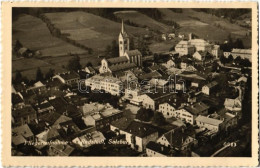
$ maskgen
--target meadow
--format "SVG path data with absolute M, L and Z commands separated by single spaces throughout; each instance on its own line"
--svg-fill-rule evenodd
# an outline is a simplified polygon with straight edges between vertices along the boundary
M 41 52 L 41 56 L 57 56 L 66 55 L 69 53 L 76 53 L 81 54 L 86 52 L 85 50 L 81 49 L 63 41 L 62 40 L 51 35 L 45 23 L 40 19 L 36 17 L 29 15 L 23 15 L 13 22 L 12 29 L 13 29 L 12 34 L 12 39 L 14 43 L 16 41 L 14 40 L 19 40 L 22 44 L 25 47 L 35 51 L 39 50 Z

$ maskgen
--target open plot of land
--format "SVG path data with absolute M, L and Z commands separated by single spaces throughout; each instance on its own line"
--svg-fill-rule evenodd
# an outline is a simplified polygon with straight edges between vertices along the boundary
M 117 39 L 121 28 L 121 23 L 119 23 L 103 18 L 99 16 L 84 12 L 80 11 L 75 12 L 71 12 L 63 13 L 65 12 L 55 13 L 46 13 L 45 15 L 50 19 L 51 23 L 53 23 L 56 28 L 60 29 L 62 33 L 66 33 L 69 34 L 69 38 L 74 40 L 88 47 L 99 50 L 105 50 L 107 45 L 111 44 L 112 40 Z M 125 25 L 127 32 L 131 34 L 141 34 L 145 33 L 145 28 L 139 28 Z
M 128 20 L 139 25 L 146 26 L 150 28 L 164 32 L 168 32 L 170 30 L 170 26 L 168 26 L 153 19 L 137 11 L 119 11 L 121 12 L 116 12 L 114 13 L 116 16 L 125 20 Z
M 226 39 L 227 41 L 227 37 L 231 32 L 231 36 L 235 38 L 239 38 L 243 40 L 245 46 L 247 47 L 251 47 L 251 43 L 247 43 L 249 42 L 251 38 L 246 36 L 246 33 L 247 35 L 249 29 L 247 29 L 236 24 L 232 24 L 227 20 L 223 18 L 221 18 L 202 12 L 198 12 L 191 9 L 182 9 L 183 13 L 176 13 L 172 11 L 169 9 L 159 9 L 163 14 L 163 19 L 176 21 L 181 27 L 179 31 L 180 32 L 185 33 L 189 33 L 191 32 L 197 35 L 201 38 L 204 38 L 210 41 L 216 42 L 216 41 L 220 42 L 224 42 Z
M 69 53 L 85 53 L 86 51 L 80 48 L 76 47 L 57 38 L 52 36 L 49 31 L 45 23 L 40 19 L 36 17 L 29 15 L 23 15 L 13 22 L 13 42 L 15 42 L 15 40 L 19 40 L 22 44 L 23 46 L 32 50 L 38 50 L 41 52 L 42 56 L 55 56 L 66 55 Z
M 25 59 L 13 60 L 12 63 L 12 75 L 14 78 L 16 71 L 20 70 L 19 71 L 23 74 L 22 75 L 26 77 L 30 80 L 35 80 L 37 68 L 39 67 L 44 75 L 45 74 L 49 71 L 50 67 L 51 68 L 55 70 L 55 72 L 59 73 L 65 71 L 62 67 L 58 66 L 53 66 L 53 65 L 39 59 L 31 58 L 27 58 L 29 59 L 23 58 Z

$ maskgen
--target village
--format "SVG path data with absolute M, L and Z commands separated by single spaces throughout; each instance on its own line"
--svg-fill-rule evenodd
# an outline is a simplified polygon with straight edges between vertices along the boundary
M 223 51 L 219 44 L 195 37 L 193 33 L 181 34 L 162 34 L 162 40 L 179 39 L 178 43 L 170 50 L 153 55 L 149 54 L 144 55 L 137 49 L 130 49 L 131 40 L 122 20 L 121 29 L 118 38 L 119 57 L 109 58 L 102 58 L 99 66 L 88 65 L 77 71 L 69 71 L 51 74 L 48 79 L 36 81 L 32 86 L 17 82 L 13 83 L 12 88 L 12 155 L 17 156 L 127 156 L 154 157 L 200 157 L 243 156 L 250 153 L 251 139 L 251 60 L 252 54 L 250 49 L 234 48 L 230 51 Z

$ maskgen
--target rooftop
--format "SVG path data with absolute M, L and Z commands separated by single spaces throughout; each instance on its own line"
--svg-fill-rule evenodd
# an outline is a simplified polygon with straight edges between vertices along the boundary
M 26 106 L 20 109 L 16 109 L 12 111 L 12 116 L 15 117 L 24 117 L 22 116 L 34 114 L 36 115 L 36 111 L 33 109 L 31 105 L 26 105 Z
M 142 55 L 140 51 L 136 49 L 137 50 L 131 50 L 125 52 L 130 56 Z
M 210 108 L 208 107 L 210 106 L 208 106 L 202 102 L 199 102 L 192 105 L 188 106 L 186 106 L 185 109 L 194 115 L 198 115 L 202 112 Z
M 219 120 L 217 119 L 211 118 L 204 116 L 199 115 L 195 120 L 201 122 L 216 126 L 217 126 L 223 122 L 223 120 Z
M 122 117 L 124 118 L 121 118 L 118 120 L 111 123 L 111 125 L 113 125 L 115 127 L 119 128 L 121 130 L 125 130 L 130 124 L 133 120 L 129 119 L 125 118 L 127 117 Z
M 206 86 L 209 88 L 211 88 L 215 87 L 218 83 L 215 81 L 212 82 L 205 85 Z
M 59 76 L 65 80 L 68 80 L 75 79 L 79 78 L 79 76 L 76 72 L 72 71 L 73 72 L 68 72 L 60 74 Z
M 125 130 L 127 132 L 138 137 L 143 138 L 148 136 L 154 133 L 159 132 L 157 130 L 148 124 L 147 124 L 137 121 L 133 120 Z
M 128 70 L 136 67 L 136 64 L 134 63 L 128 63 L 127 61 L 127 63 L 116 65 L 112 65 L 108 68 L 113 72 L 118 71 Z
M 171 150 L 171 148 L 165 146 L 155 142 L 151 141 L 146 145 L 146 149 L 147 148 L 154 151 L 158 153 L 160 153 L 167 156 L 168 155 L 170 155 L 173 150 Z
M 126 56 L 123 56 L 119 57 L 111 58 L 107 59 L 107 62 L 111 64 L 123 63 L 128 62 L 128 60 Z

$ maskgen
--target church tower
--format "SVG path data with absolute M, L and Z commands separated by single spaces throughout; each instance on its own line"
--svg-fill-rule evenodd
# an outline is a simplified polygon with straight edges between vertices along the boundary
M 125 30 L 124 25 L 124 23 L 122 19 L 122 24 L 121 31 L 119 35 L 119 40 L 118 38 L 119 44 L 119 56 L 124 56 L 124 53 L 127 51 L 129 51 L 129 37 Z

